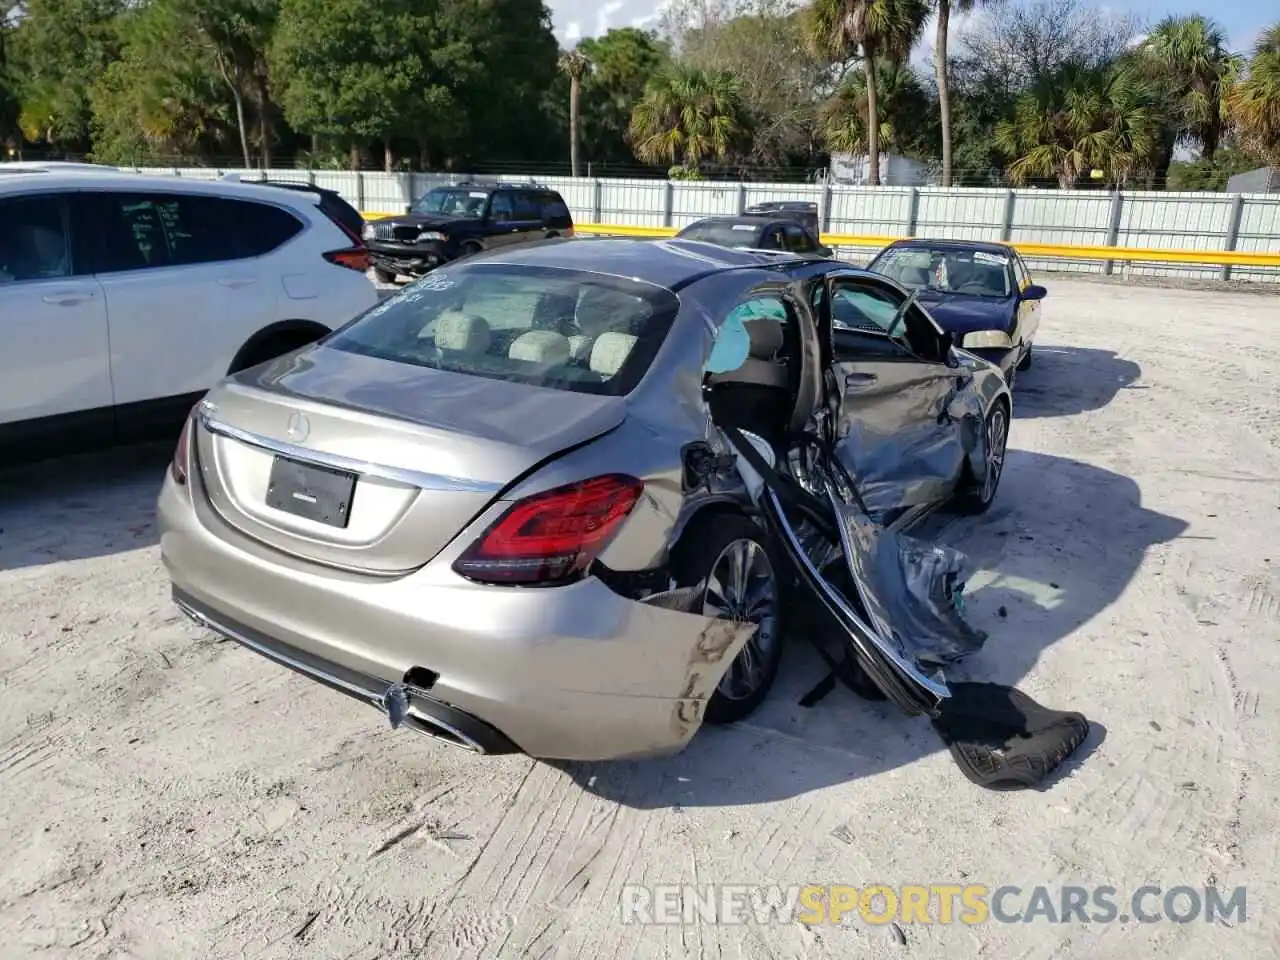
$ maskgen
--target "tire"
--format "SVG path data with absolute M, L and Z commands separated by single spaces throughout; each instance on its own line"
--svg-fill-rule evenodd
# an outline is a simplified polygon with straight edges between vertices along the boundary
M 994 501 L 1003 473 L 1009 430 L 1009 408 L 1003 399 L 997 401 L 988 413 L 984 426 L 984 433 L 988 444 L 987 467 L 988 476 L 981 485 L 974 483 L 971 479 L 966 482 L 965 488 L 958 492 L 954 504 L 957 512 L 969 515 L 977 515 L 987 512 Z M 993 436 L 997 441 L 995 445 L 991 443 Z M 994 465 L 994 479 L 991 474 Z
M 375 266 L 373 270 L 376 281 L 385 284 L 392 284 L 396 279 L 396 273 L 384 270 Z
M 459 259 L 480 253 L 483 249 L 482 245 L 474 241 L 468 241 L 461 244 Z
M 775 681 L 781 660 L 785 613 L 783 560 L 763 529 L 741 514 L 717 513 L 691 523 L 673 552 L 670 571 L 678 584 L 686 586 L 707 583 L 697 611 L 710 616 L 724 616 L 726 598 L 738 614 L 759 623 L 761 627 L 730 666 L 708 702 L 704 718 L 707 724 L 722 725 L 745 719 L 761 705 Z M 723 582 L 736 557 L 747 562 L 761 596 L 753 597 L 750 583 L 745 596 L 733 596 L 734 586 L 716 588 L 717 582 Z M 757 609 L 754 617 L 746 610 L 751 604 Z
M 1033 347 L 1029 345 L 1026 351 L 1016 367 L 1017 371 L 1025 371 L 1030 369 L 1033 364 Z

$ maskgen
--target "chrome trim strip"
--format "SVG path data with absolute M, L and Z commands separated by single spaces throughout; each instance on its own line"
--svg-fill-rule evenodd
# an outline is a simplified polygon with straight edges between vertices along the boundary
M 175 605 L 195 623 L 224 636 L 274 662 L 340 690 L 385 713 L 381 699 L 371 691 L 281 653 L 217 622 L 197 611 L 179 599 L 174 598 Z M 417 722 L 405 725 L 416 732 L 455 746 L 459 746 L 480 754 L 486 753 L 483 747 L 451 725 L 413 709 L 411 703 L 409 720 Z M 434 734 L 430 726 L 438 727 L 456 740 Z M 418 694 L 421 699 L 431 699 Z
M 373 463 L 316 450 L 252 433 L 214 419 L 204 410 L 197 415 L 200 425 L 210 433 L 295 460 L 368 477 L 373 477 L 436 492 L 457 492 L 495 495 L 503 489 L 504 484 L 460 478 Z
M 174 602 L 181 612 L 200 625 L 226 637 L 268 658 L 307 676 L 312 676 L 346 692 L 360 700 L 376 705 L 380 702 L 378 696 L 365 688 L 349 682 L 325 671 L 321 671 L 248 638 L 241 633 L 216 622 L 179 599 L 174 598 Z

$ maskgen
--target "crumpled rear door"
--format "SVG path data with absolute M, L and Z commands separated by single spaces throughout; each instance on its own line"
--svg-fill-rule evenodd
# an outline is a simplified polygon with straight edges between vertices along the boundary
M 964 557 L 956 551 L 926 543 L 880 525 L 871 519 L 849 488 L 851 481 L 837 463 L 828 464 L 820 480 L 824 496 L 807 492 L 773 472 L 765 447 L 738 433 L 743 442 L 735 444 L 732 429 L 729 438 L 739 456 L 739 469 L 776 538 L 794 565 L 798 580 L 829 630 L 849 645 L 856 663 L 882 692 L 908 715 L 936 715 L 939 703 L 950 695 L 940 667 L 980 648 L 987 635 L 970 627 L 962 616 Z M 815 533 L 819 542 L 825 537 L 831 562 L 814 549 Z

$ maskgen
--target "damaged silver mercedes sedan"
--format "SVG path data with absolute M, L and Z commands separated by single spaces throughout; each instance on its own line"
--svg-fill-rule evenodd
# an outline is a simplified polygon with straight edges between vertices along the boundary
M 938 667 L 982 641 L 957 618 L 960 557 L 902 535 L 902 522 L 945 501 L 974 512 L 989 506 L 999 484 L 1011 411 L 1010 393 L 997 369 L 960 349 L 894 281 L 835 261 L 737 251 L 686 241 L 562 240 L 481 255 L 431 273 L 311 347 L 224 380 L 193 410 L 160 497 L 161 547 L 177 605 L 194 620 L 289 668 L 377 707 L 399 724 L 476 751 L 586 760 L 659 755 L 682 749 L 702 725 L 743 719 L 762 702 L 777 672 L 789 614 L 807 604 L 817 610 L 866 683 L 912 714 L 931 713 L 949 693 Z

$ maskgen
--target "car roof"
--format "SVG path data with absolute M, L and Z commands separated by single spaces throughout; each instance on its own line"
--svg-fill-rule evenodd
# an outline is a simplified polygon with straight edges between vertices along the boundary
M 894 248 L 951 248 L 959 250 L 969 250 L 1007 256 L 1014 252 L 1010 244 L 999 241 L 977 241 L 953 239 L 933 239 L 921 237 L 898 240 L 888 246 Z
M 703 242 L 678 239 L 652 240 L 610 238 L 563 238 L 499 249 L 479 256 L 472 262 L 537 267 L 556 267 L 631 278 L 675 290 L 710 275 L 735 270 L 754 269 L 773 271 L 801 265 L 810 267 L 816 262 L 812 256 L 733 249 Z
M 504 180 L 500 178 L 491 179 L 482 177 L 474 179 L 464 180 L 456 183 L 438 184 L 428 189 L 455 189 L 483 191 L 520 190 L 560 195 L 553 187 L 541 184 L 533 180 Z
M 302 209 L 312 209 L 319 206 L 320 195 L 314 192 L 293 190 L 249 182 L 221 180 L 200 180 L 160 174 L 139 174 L 107 168 L 100 172 L 81 168 L 73 172 L 49 168 L 31 170 L 28 175 L 20 172 L 11 177 L 0 177 L 0 194 L 18 193 L 30 188 L 37 188 L 42 192 L 62 190 L 74 191 L 87 189 L 124 190 L 218 196 L 232 198 L 254 197 Z

